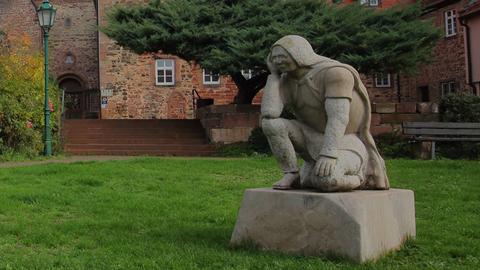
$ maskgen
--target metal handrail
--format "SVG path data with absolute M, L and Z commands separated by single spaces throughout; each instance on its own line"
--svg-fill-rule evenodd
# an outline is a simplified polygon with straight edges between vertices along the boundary
M 196 117 L 197 101 L 199 99 L 201 99 L 201 97 L 198 92 L 194 87 L 192 90 L 192 99 L 193 111 L 193 115 L 195 119 Z
M 62 147 L 62 150 L 65 142 L 64 139 L 64 131 L 63 131 L 65 119 L 65 89 L 61 89 L 61 95 L 60 114 L 60 120 L 58 129 L 59 131 L 59 132 L 60 143 Z

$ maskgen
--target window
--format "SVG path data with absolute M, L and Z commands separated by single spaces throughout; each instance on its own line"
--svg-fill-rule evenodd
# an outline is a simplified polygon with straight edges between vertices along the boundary
M 456 11 L 454 10 L 450 10 L 445 12 L 445 33 L 446 37 L 448 37 L 456 35 L 457 32 L 456 27 Z
M 70 26 L 71 28 L 72 22 L 71 18 L 67 17 L 66 19 L 65 17 L 64 23 L 65 27 L 69 28 Z
M 65 58 L 65 61 L 64 61 L 66 65 L 73 65 L 75 62 L 75 58 L 71 52 L 68 52 Z
M 441 93 L 442 97 L 447 96 L 447 95 L 455 93 L 456 89 L 456 82 L 452 80 L 452 81 L 445 82 L 441 83 Z
M 247 69 L 249 70 L 241 70 L 241 72 L 245 79 L 249 80 L 250 79 L 254 76 L 255 76 L 255 74 L 253 70 L 251 69 Z
M 378 87 L 391 87 L 390 76 L 390 74 L 376 74 L 375 77 L 375 86 Z
M 215 85 L 220 84 L 220 75 L 217 73 L 203 69 L 203 84 L 210 85 Z
M 379 0 L 360 0 L 360 4 L 366 6 L 376 7 L 379 6 Z
M 175 71 L 175 61 L 171 59 L 160 59 L 156 60 L 156 85 L 174 85 L 175 83 L 175 75 L 174 77 Z

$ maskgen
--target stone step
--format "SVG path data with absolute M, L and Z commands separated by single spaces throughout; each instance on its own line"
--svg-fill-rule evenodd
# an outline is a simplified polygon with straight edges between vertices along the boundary
M 64 150 L 68 153 L 74 154 L 91 155 L 164 155 L 189 156 L 210 156 L 216 153 L 214 146 L 209 144 L 204 130 L 201 125 L 199 120 L 129 120 L 65 120 L 63 127 Z
M 68 143 L 64 146 L 66 151 L 67 150 L 81 149 L 86 150 L 154 150 L 152 151 L 171 150 L 213 150 L 216 148 L 212 145 L 206 144 L 76 144 Z
M 173 138 L 171 139 L 180 138 L 204 138 L 206 135 L 201 132 L 177 132 L 173 131 L 153 133 L 143 133 L 138 131 L 134 131 L 130 132 L 129 131 L 121 132 L 95 132 L 97 133 L 91 132 L 84 132 L 78 131 L 80 132 L 72 132 L 64 133 L 64 136 L 70 138 L 92 138 L 109 137 L 113 138 L 117 137 L 122 138 L 162 138 L 166 139 Z
M 117 137 L 113 138 L 103 137 L 79 137 L 81 136 L 71 137 L 71 135 L 65 143 L 74 144 L 129 144 L 191 144 L 204 144 L 208 142 L 204 137 L 192 138 L 189 137 L 185 138 L 178 138 L 180 137 L 172 138 L 164 138 L 160 137 L 150 138 L 141 137 L 143 138 L 135 137 Z
M 65 120 L 62 126 L 66 128 L 75 127 L 87 127 L 91 128 L 96 127 L 113 127 L 126 128 L 130 127 L 153 128 L 162 128 L 169 127 L 167 128 L 180 127 L 197 127 L 202 128 L 201 124 L 199 120 L 131 120 L 125 119 L 127 120 Z
M 201 150 L 203 151 L 195 150 L 163 150 L 159 151 L 145 150 L 92 150 L 94 149 L 82 150 L 74 149 L 67 152 L 74 155 L 107 155 L 118 156 L 213 156 L 217 153 L 213 150 Z

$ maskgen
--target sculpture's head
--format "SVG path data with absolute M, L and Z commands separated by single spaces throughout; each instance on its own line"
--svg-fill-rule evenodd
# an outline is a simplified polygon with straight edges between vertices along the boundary
M 316 54 L 308 41 L 303 37 L 296 35 L 288 35 L 283 37 L 272 45 L 268 61 L 269 60 L 281 73 L 292 71 L 300 67 L 310 67 L 322 61 L 329 59 Z
M 270 56 L 270 60 L 276 69 L 277 70 L 281 73 L 285 73 L 294 71 L 299 68 L 299 66 L 296 62 L 291 56 L 283 47 L 279 46 L 273 46 L 271 50 Z

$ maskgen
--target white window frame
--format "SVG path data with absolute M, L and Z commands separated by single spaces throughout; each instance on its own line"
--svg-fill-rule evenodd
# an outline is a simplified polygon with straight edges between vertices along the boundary
M 175 60 L 173 59 L 156 59 L 155 64 L 155 79 L 156 85 L 161 86 L 170 86 L 175 85 Z M 171 82 L 167 82 L 167 77 L 171 77 L 172 81 Z M 166 64 L 167 61 L 172 63 L 171 66 L 167 66 Z M 171 75 L 167 75 L 167 71 L 171 71 Z M 160 77 L 163 77 L 164 79 L 163 81 L 159 81 Z M 159 72 L 162 72 L 163 76 L 159 76 Z M 159 64 L 162 62 L 166 63 L 165 64 L 161 65 Z
M 456 92 L 456 81 L 454 80 L 449 80 L 451 81 L 442 82 L 440 86 L 441 86 L 441 96 L 444 97 L 450 94 L 452 94 Z
M 360 0 L 360 4 L 366 6 L 375 7 L 379 6 L 379 0 Z
M 379 73 L 381 74 L 376 74 L 374 80 L 375 78 L 375 86 L 378 87 L 383 88 L 387 88 L 391 87 L 391 74 L 383 74 Z
M 454 36 L 457 34 L 456 17 L 456 10 L 449 10 L 444 12 L 445 26 L 445 36 L 448 37 Z
M 211 71 L 206 71 L 208 70 L 203 69 L 202 75 L 203 79 L 203 84 L 206 85 L 219 85 L 220 83 L 220 75 Z M 215 76 L 218 76 L 218 80 L 213 80 L 214 75 Z
M 250 69 L 244 70 L 242 68 L 241 72 L 244 78 L 247 80 L 252 79 L 250 78 L 254 77 L 254 70 Z

